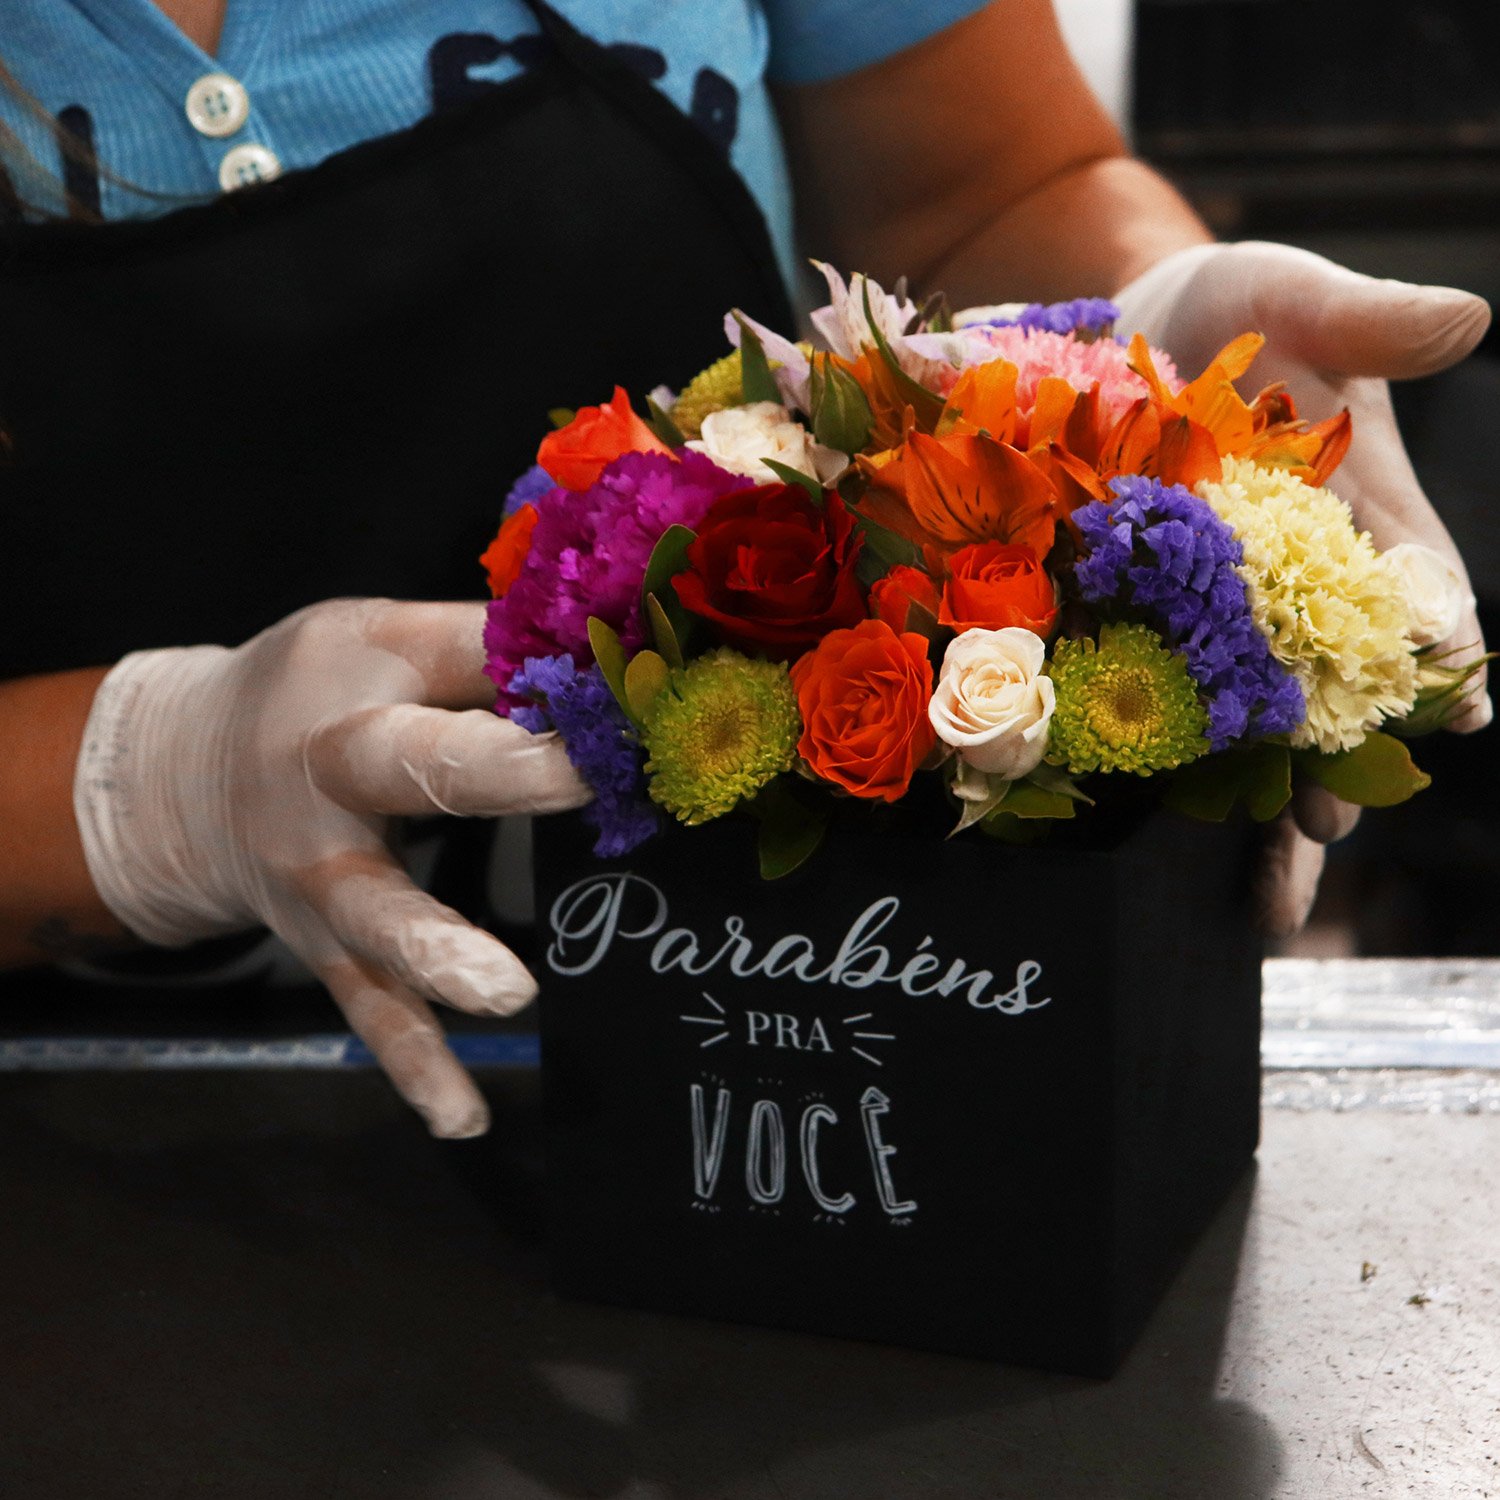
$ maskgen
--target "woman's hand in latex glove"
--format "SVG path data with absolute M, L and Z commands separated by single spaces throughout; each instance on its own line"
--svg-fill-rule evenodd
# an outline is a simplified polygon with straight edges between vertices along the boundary
M 479 1134 L 488 1124 L 483 1098 L 446 1045 L 428 1000 L 480 1014 L 510 1014 L 533 999 L 536 983 L 509 949 L 418 889 L 386 848 L 386 821 L 394 815 L 550 812 L 582 805 L 590 796 L 553 736 L 536 737 L 492 712 L 494 688 L 481 673 L 483 606 L 340 599 L 302 610 L 236 649 L 208 646 L 137 653 L 124 659 L 103 682 L 94 701 L 75 780 L 75 807 L 91 876 L 104 902 L 127 927 L 151 943 L 175 945 L 263 924 L 279 935 L 321 979 L 398 1090 L 442 1137 Z
M 1442 553 L 1467 580 L 1459 552 L 1417 481 L 1396 426 L 1387 380 L 1432 375 L 1471 353 L 1488 328 L 1490 313 L 1483 299 L 1459 290 L 1368 278 L 1306 251 L 1273 243 L 1197 245 L 1165 257 L 1116 294 L 1122 335 L 1141 330 L 1152 343 L 1168 351 L 1186 374 L 1198 371 L 1230 339 L 1247 330 L 1264 334 L 1268 345 L 1246 379 L 1254 387 L 1284 381 L 1302 417 L 1317 421 L 1348 407 L 1353 421 L 1353 446 L 1330 483 L 1382 551 L 1404 541 L 1421 543 Z M 1275 826 L 1260 892 L 1267 931 L 1283 936 L 1300 928 L 1313 901 L 1322 864 L 1321 845 L 1351 830 L 1359 811 L 1315 786 L 1303 786 L 1288 817 Z M 1455 664 L 1481 656 L 1485 647 L 1472 605 L 1453 635 L 1436 649 L 1460 651 Z M 1493 713 L 1481 674 L 1464 712 L 1448 727 L 1466 733 L 1487 725 Z

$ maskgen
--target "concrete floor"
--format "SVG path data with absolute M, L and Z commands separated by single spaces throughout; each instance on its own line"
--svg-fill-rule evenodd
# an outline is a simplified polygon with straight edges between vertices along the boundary
M 646 1500 L 977 1500 L 1321 1500 L 1500 1496 L 1500 1293 L 1499 1114 L 1272 1109 L 1258 1171 L 1211 1230 L 1120 1376 L 1105 1385 L 881 1348 L 561 1303 L 544 1291 L 532 1222 L 538 1164 L 534 1078 L 506 1071 L 487 1076 L 498 1124 L 488 1141 L 443 1147 L 424 1138 L 374 1074 L 243 1073 L 11 1076 L 0 1081 L 0 1492 L 9 1500 L 173 1500 L 470 1500 L 604 1496 Z

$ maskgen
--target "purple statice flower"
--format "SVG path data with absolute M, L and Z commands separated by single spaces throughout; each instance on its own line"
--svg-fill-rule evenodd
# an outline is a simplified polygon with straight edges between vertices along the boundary
M 1116 304 L 1104 298 L 1079 298 L 1052 304 L 1029 303 L 1015 317 L 987 320 L 994 326 L 1016 326 L 1062 334 L 1077 332 L 1102 333 L 1109 331 L 1121 314 Z
M 489 602 L 485 629 L 486 671 L 499 688 L 502 711 L 517 702 L 508 685 L 529 658 L 571 654 L 576 661 L 592 660 L 586 621 L 595 615 L 618 632 L 628 655 L 643 643 L 640 590 L 651 553 L 662 535 L 674 524 L 695 528 L 716 498 L 747 487 L 748 480 L 725 471 L 699 453 L 683 449 L 676 455 L 631 452 L 609 463 L 594 486 L 581 491 L 552 488 L 532 501 L 538 516 L 521 573 L 503 597 Z
M 534 734 L 556 729 L 574 766 L 595 792 L 595 801 L 585 809 L 585 816 L 600 832 L 593 851 L 603 859 L 626 855 L 659 829 L 659 815 L 646 797 L 640 750 L 630 734 L 628 723 L 597 664 L 579 672 L 569 653 L 548 657 L 527 659 L 508 684 L 510 694 L 527 701 L 510 711 L 510 717 Z
M 503 515 L 508 518 L 526 504 L 534 502 L 555 487 L 555 480 L 538 464 L 528 469 L 516 482 L 506 496 L 503 507 Z
M 1179 485 L 1167 486 L 1141 476 L 1122 476 L 1111 481 L 1114 499 L 1089 503 L 1073 514 L 1086 549 L 1074 568 L 1083 599 L 1092 605 L 1108 604 L 1145 619 L 1183 656 L 1208 705 L 1210 746 L 1217 751 L 1244 737 L 1287 733 L 1305 718 L 1305 701 L 1299 684 L 1271 655 L 1268 642 L 1254 622 L 1246 586 L 1236 570 L 1244 553 L 1240 543 L 1209 503 Z

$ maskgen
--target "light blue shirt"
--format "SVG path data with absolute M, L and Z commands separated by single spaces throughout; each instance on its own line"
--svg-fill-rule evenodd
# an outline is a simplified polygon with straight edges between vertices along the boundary
M 0 57 L 47 112 L 88 137 L 106 171 L 98 183 L 99 209 L 107 219 L 154 213 L 221 192 L 226 174 L 243 180 L 311 165 L 355 143 L 407 127 L 431 111 L 438 96 L 517 74 L 536 23 L 520 0 L 230 0 L 218 53 L 211 57 L 187 39 L 151 0 L 0 0 Z M 556 8 L 593 39 L 616 47 L 722 146 L 764 210 L 784 269 L 792 265 L 792 213 L 786 168 L 766 82 L 810 83 L 849 72 L 901 50 L 981 7 L 982 0 L 556 0 Z M 0 112 L 43 170 L 26 188 L 33 199 L 47 192 L 47 175 L 61 172 L 64 159 L 47 124 L 0 90 Z M 218 73 L 232 81 L 228 95 L 204 89 L 202 80 Z

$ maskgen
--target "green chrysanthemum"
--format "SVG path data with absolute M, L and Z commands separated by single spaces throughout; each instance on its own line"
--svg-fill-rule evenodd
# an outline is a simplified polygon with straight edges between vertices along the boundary
M 700 438 L 702 420 L 710 413 L 744 403 L 742 366 L 740 352 L 737 348 L 694 377 L 679 395 L 671 410 L 672 421 L 686 439 Z
M 643 729 L 650 797 L 686 824 L 698 824 L 724 815 L 794 764 L 801 723 L 796 695 L 784 664 L 750 660 L 725 647 L 674 670 L 647 715 Z
M 1184 658 L 1168 650 L 1155 632 L 1140 624 L 1105 625 L 1097 645 L 1091 639 L 1058 642 L 1049 670 L 1055 687 L 1056 704 L 1050 727 L 1047 759 L 1075 773 L 1124 770 L 1144 776 L 1194 760 L 1209 749 L 1206 733 L 1208 720 Z

